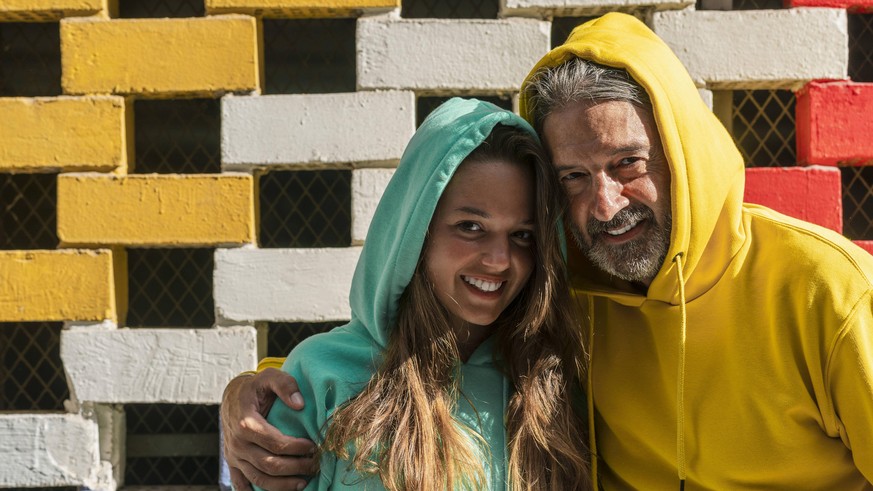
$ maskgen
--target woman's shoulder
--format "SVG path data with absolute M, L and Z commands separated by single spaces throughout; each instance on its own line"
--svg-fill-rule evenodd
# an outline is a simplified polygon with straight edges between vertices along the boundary
M 282 369 L 298 378 L 298 383 L 314 386 L 314 390 L 321 388 L 342 386 L 353 387 L 367 382 L 372 376 L 378 366 L 382 350 L 363 329 L 359 329 L 352 323 L 324 333 L 313 335 L 300 342 L 291 352 L 286 359 Z
M 281 400 L 277 400 L 267 419 L 284 433 L 320 441 L 322 426 L 336 408 L 359 393 L 371 378 L 376 369 L 381 349 L 367 336 L 349 325 L 324 333 L 310 336 L 297 345 L 288 356 L 281 369 L 294 377 L 305 402 L 304 408 L 299 411 L 289 409 Z
M 349 358 L 357 358 L 368 355 L 375 351 L 379 351 L 378 345 L 367 335 L 365 330 L 356 328 L 355 324 L 346 324 L 330 331 L 309 336 L 297 344 L 289 354 L 288 359 L 301 358 L 306 358 L 308 363 L 317 363 L 334 364 L 338 361 Z

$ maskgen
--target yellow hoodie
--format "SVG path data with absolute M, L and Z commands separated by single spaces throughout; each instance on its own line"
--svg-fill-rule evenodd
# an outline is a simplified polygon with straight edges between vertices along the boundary
M 533 70 L 559 64 L 575 56 L 627 70 L 648 92 L 665 153 L 670 163 L 673 226 L 668 257 L 645 295 L 639 295 L 596 269 L 578 254 L 570 263 L 576 294 L 587 308 L 590 324 L 588 392 L 592 418 L 592 451 L 596 453 L 599 478 L 604 489 L 677 489 L 683 480 L 687 489 L 873 489 L 873 318 L 873 257 L 840 235 L 759 206 L 742 203 L 745 165 L 731 138 L 702 101 L 688 73 L 668 47 L 642 23 L 628 15 L 612 13 L 576 28 L 565 44 L 548 53 Z M 520 107 L 525 115 L 527 102 L 523 96 Z

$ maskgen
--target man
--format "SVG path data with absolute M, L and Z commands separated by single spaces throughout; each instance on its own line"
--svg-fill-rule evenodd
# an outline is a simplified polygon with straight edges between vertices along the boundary
M 544 56 L 522 88 L 521 110 L 541 134 L 570 199 L 571 230 L 582 254 L 573 254 L 569 265 L 575 292 L 586 310 L 589 363 L 587 387 L 595 476 L 604 488 L 653 489 L 688 488 L 871 489 L 873 480 L 873 258 L 837 234 L 754 205 L 743 204 L 744 164 L 731 138 L 701 100 L 684 68 L 669 48 L 642 23 L 624 14 L 609 14 L 576 29 L 566 43 Z M 232 382 L 227 400 L 271 386 L 252 377 Z M 243 419 L 232 403 L 224 424 Z M 276 372 L 257 377 L 281 380 Z M 285 461 L 283 470 L 302 472 Z

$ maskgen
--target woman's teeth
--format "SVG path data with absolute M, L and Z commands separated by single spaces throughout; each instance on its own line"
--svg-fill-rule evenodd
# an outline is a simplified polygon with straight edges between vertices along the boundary
M 472 277 L 462 276 L 462 279 L 469 284 L 474 286 L 479 289 L 485 292 L 491 292 L 495 291 L 501 287 L 504 282 L 496 282 L 488 281 Z

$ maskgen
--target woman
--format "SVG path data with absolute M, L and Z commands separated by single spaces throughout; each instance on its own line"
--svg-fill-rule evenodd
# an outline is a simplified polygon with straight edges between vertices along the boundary
M 320 472 L 306 489 L 507 489 L 587 489 L 584 419 L 574 411 L 569 392 L 578 385 L 580 340 L 567 295 L 558 228 L 561 194 L 551 168 L 544 160 L 533 130 L 520 117 L 479 100 L 452 99 L 433 112 L 414 135 L 377 209 L 352 282 L 350 324 L 306 340 L 293 350 L 282 368 L 296 378 L 307 406 L 298 412 L 277 401 L 267 419 L 287 434 L 309 438 L 319 443 Z

